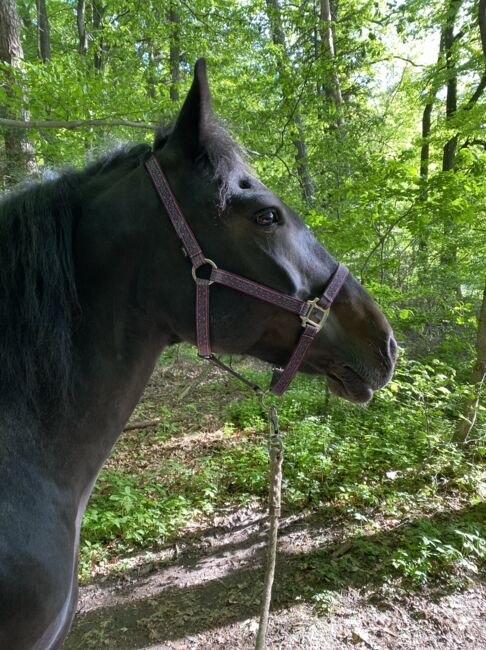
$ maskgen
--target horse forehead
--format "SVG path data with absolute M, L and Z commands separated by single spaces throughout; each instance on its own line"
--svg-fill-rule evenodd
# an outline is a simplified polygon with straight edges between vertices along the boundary
M 262 206 L 280 206 L 286 210 L 290 210 L 280 197 L 276 194 L 257 178 L 250 175 L 233 176 L 226 185 L 228 192 L 228 197 L 233 203 L 242 205 L 258 203 Z

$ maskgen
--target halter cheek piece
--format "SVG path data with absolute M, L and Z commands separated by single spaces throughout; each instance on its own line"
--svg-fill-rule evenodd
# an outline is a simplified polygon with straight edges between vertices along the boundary
M 174 228 L 183 246 L 183 250 L 192 263 L 192 273 L 196 286 L 196 330 L 198 354 L 203 358 L 212 360 L 232 373 L 237 374 L 213 355 L 211 350 L 209 326 L 209 286 L 215 282 L 267 302 L 298 315 L 301 319 L 303 331 L 287 365 L 283 370 L 279 370 L 272 381 L 271 390 L 278 395 L 282 395 L 290 384 L 313 340 L 325 324 L 329 314 L 331 305 L 348 277 L 349 271 L 345 266 L 339 264 L 322 295 L 311 300 L 303 301 L 225 270 L 219 269 L 213 261 L 205 257 L 191 229 L 183 215 L 171 190 L 167 180 L 156 158 L 152 156 L 145 163 L 156 190 L 166 210 Z M 197 271 L 206 266 L 205 278 L 199 276 Z M 253 388 L 258 388 L 255 384 L 251 384 Z

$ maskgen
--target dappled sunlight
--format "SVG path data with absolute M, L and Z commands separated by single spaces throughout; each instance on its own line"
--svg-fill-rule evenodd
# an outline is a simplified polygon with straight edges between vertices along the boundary
M 484 520 L 485 505 L 477 505 L 429 517 L 412 519 L 392 529 L 363 534 L 352 517 L 324 511 L 293 516 L 282 520 L 274 604 L 277 620 L 282 612 L 295 617 L 299 628 L 308 629 L 313 624 L 324 631 L 333 626 L 343 635 L 343 617 L 376 641 L 377 621 L 387 621 L 391 638 L 418 633 L 418 629 L 405 632 L 400 622 L 404 616 L 413 622 L 413 612 L 403 610 L 405 599 L 414 598 L 415 611 L 447 611 L 446 620 L 437 628 L 422 626 L 422 634 L 439 637 L 446 632 L 460 638 L 471 631 L 472 618 L 481 606 L 481 588 L 475 585 L 474 572 L 467 578 L 467 566 L 461 565 L 459 556 L 430 552 L 429 561 L 438 563 L 441 571 L 452 571 L 456 577 L 456 586 L 447 586 L 447 582 L 434 581 L 426 585 L 394 566 L 393 558 L 407 552 L 424 561 L 423 550 L 414 547 L 423 533 L 431 538 L 446 531 L 465 529 Z M 81 612 L 66 648 L 81 648 L 88 631 L 106 621 L 106 631 L 115 638 L 119 649 L 140 647 L 155 641 L 162 642 L 200 634 L 205 640 L 229 626 L 250 632 L 255 629 L 248 622 L 257 616 L 262 585 L 265 542 L 263 521 L 259 512 L 240 512 L 240 528 L 230 516 L 218 526 L 205 530 L 197 542 L 183 548 L 178 558 L 158 564 L 152 561 L 147 571 L 142 566 L 136 571 L 116 579 L 88 587 L 81 594 Z M 471 610 L 465 619 L 454 620 L 455 599 L 470 599 Z M 279 626 L 274 623 L 272 634 L 276 634 Z M 458 581 L 462 572 L 464 579 L 460 587 Z

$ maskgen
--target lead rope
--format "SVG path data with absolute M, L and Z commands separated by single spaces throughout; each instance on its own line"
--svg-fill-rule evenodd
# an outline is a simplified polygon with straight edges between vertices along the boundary
M 277 408 L 275 404 L 271 403 L 268 412 L 269 477 L 268 496 L 268 514 L 269 528 L 267 538 L 267 547 L 264 583 L 261 605 L 259 626 L 256 639 L 255 650 L 264 650 L 267 632 L 275 571 L 277 551 L 277 543 L 279 523 L 281 512 L 281 499 L 283 452 L 283 441 L 280 433 Z M 249 387 L 259 396 L 261 409 L 265 411 L 265 397 L 268 392 L 264 390 L 257 384 L 251 381 L 213 355 L 204 358 L 232 375 Z
M 277 541 L 279 522 L 281 511 L 281 498 L 283 451 L 283 444 L 279 428 L 278 415 L 276 406 L 272 403 L 269 408 L 268 418 L 269 428 L 269 455 L 270 459 L 269 472 L 268 512 L 269 528 L 267 540 L 266 564 L 263 595 L 262 596 L 259 627 L 256 640 L 255 650 L 264 650 L 268 624 L 275 570 L 277 550 Z M 262 396 L 262 407 L 263 405 L 263 394 Z
M 277 408 L 273 402 L 269 407 L 268 416 L 269 437 L 268 435 L 269 459 L 268 513 L 269 527 L 267 541 L 266 564 L 263 591 L 260 612 L 260 621 L 256 641 L 255 650 L 264 650 L 269 618 L 269 613 L 271 602 L 276 563 L 279 520 L 281 513 L 281 498 L 283 451 L 283 443 L 280 433 Z M 261 411 L 265 411 L 264 399 L 266 392 L 257 384 L 249 380 L 243 375 L 224 363 L 213 354 L 207 359 L 244 383 L 260 396 Z

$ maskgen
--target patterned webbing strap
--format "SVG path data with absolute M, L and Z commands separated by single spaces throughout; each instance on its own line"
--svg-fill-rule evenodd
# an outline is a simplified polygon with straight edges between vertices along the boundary
M 209 286 L 214 283 L 228 287 L 269 303 L 296 314 L 301 318 L 304 329 L 286 367 L 282 370 L 278 370 L 271 387 L 272 392 L 279 395 L 284 393 L 298 369 L 309 347 L 327 319 L 331 305 L 350 273 L 347 268 L 339 264 L 322 295 L 310 301 L 304 301 L 230 272 L 217 268 L 214 262 L 205 257 L 171 190 L 168 182 L 156 158 L 152 156 L 145 163 L 158 195 L 183 246 L 183 249 L 193 265 L 193 275 L 196 285 L 196 337 L 199 356 L 209 359 L 214 359 L 211 349 L 209 323 Z M 209 278 L 198 277 L 196 271 L 204 266 L 210 266 Z
M 324 324 L 333 301 L 339 292 L 349 274 L 349 270 L 340 263 L 329 283 L 316 304 L 318 306 L 325 310 L 326 316 L 322 319 L 316 327 L 311 321 L 304 325 L 304 329 L 295 348 L 289 361 L 283 370 L 275 370 L 271 387 L 272 392 L 278 395 L 282 395 L 286 390 L 297 372 L 311 344 Z

